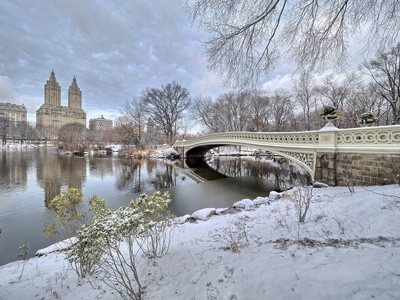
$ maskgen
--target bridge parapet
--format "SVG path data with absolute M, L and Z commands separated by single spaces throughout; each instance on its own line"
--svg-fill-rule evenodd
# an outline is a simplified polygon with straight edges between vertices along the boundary
M 206 151 L 214 147 L 226 145 L 238 145 L 264 149 L 291 159 L 305 168 L 313 179 L 323 181 L 333 185 L 340 184 L 341 177 L 337 174 L 346 166 L 337 159 L 344 159 L 351 168 L 357 172 L 355 181 L 363 184 L 374 183 L 376 178 L 382 178 L 383 173 L 391 173 L 391 177 L 398 170 L 387 168 L 378 168 L 377 162 L 387 164 L 391 159 L 400 169 L 400 124 L 390 126 L 384 126 L 357 128 L 339 129 L 333 126 L 327 126 L 317 131 L 293 132 L 231 132 L 211 134 L 187 141 L 179 141 L 173 146 L 184 156 L 200 149 L 199 155 L 204 155 Z M 376 168 L 368 168 L 368 164 L 375 165 Z M 356 167 L 363 164 L 364 168 Z
M 235 132 L 217 133 L 208 135 L 185 141 L 177 141 L 175 144 L 176 147 L 188 147 L 203 143 L 227 141 L 230 140 L 242 140 L 255 143 L 256 144 L 260 143 L 293 145 L 317 145 L 319 136 L 318 131 L 311 131 L 309 132 L 282 132 L 278 133 L 254 132 Z

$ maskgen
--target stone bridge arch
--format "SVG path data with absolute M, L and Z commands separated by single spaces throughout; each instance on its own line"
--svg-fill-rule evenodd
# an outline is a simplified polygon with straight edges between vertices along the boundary
M 251 147 L 269 151 L 287 158 L 303 167 L 311 176 L 313 180 L 325 182 L 330 185 L 347 185 L 342 170 L 350 170 L 355 184 L 360 185 L 382 184 L 395 183 L 400 171 L 400 124 L 391 126 L 385 126 L 361 128 L 339 129 L 333 126 L 327 126 L 318 131 L 273 133 L 239 132 L 230 132 L 207 135 L 192 140 L 175 142 L 174 148 L 184 157 L 202 157 L 208 150 L 219 146 L 232 145 Z
M 228 142 L 221 144 L 201 144 L 196 145 L 186 148 L 186 151 L 180 152 L 182 156 L 187 158 L 194 157 L 203 157 L 210 150 L 218 147 L 229 146 L 236 146 L 251 147 L 256 148 L 260 150 L 265 150 L 277 155 L 284 157 L 294 162 L 300 166 L 308 172 L 314 180 L 314 169 L 316 157 L 316 153 L 313 151 L 309 151 L 303 150 L 299 152 L 293 150 L 288 152 L 287 149 L 277 149 L 276 147 L 261 145 L 257 146 L 244 142 L 237 142 Z M 177 151 L 181 151 L 179 147 Z

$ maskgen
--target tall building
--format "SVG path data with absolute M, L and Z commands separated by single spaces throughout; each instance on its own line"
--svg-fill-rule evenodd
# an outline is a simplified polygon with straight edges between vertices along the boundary
M 51 74 L 44 87 L 44 103 L 36 112 L 36 128 L 52 130 L 53 132 L 63 126 L 70 123 L 80 123 L 86 127 L 86 114 L 82 108 L 82 92 L 77 84 L 75 75 L 68 91 L 68 107 L 62 106 L 61 103 L 61 87 L 58 83 L 55 76 L 54 70 L 52 70 Z
M 102 114 L 100 118 L 90 119 L 89 124 L 89 128 L 93 130 L 111 130 L 113 126 L 113 121 L 109 119 L 105 119 Z
M 19 125 L 22 122 L 27 122 L 27 110 L 24 104 L 20 105 L 8 103 L 0 103 L 0 117 L 4 117 L 10 119 L 11 123 L 15 126 Z

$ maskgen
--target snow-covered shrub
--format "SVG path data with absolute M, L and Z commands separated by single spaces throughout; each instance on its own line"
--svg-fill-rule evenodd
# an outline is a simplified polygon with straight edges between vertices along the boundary
M 81 208 L 83 201 L 82 189 L 69 188 L 61 191 L 61 194 L 56 196 L 55 198 L 50 201 L 49 206 L 52 211 L 51 214 L 54 215 L 55 223 L 45 223 L 44 227 L 42 230 L 43 234 L 50 239 L 56 242 L 58 241 L 61 234 L 70 237 L 75 236 L 78 230 L 86 220 L 87 213 L 82 211 Z M 59 229 L 63 231 L 59 233 Z
M 118 292 L 122 299 L 141 299 L 142 290 L 136 266 L 136 260 L 139 249 L 136 243 L 140 240 L 143 215 L 139 210 L 129 207 L 123 206 L 115 210 L 99 205 L 94 215 L 90 226 L 83 225 L 78 232 L 78 242 L 69 255 L 68 260 L 72 265 L 78 276 L 83 277 L 92 273 L 97 270 L 102 270 L 102 279 L 104 283 Z
M 94 214 L 90 226 L 83 225 L 78 232 L 78 242 L 68 256 L 68 260 L 79 276 L 83 277 L 101 269 L 103 282 L 116 291 L 124 299 L 140 299 L 142 292 L 139 273 L 136 267 L 136 261 L 139 250 L 151 257 L 160 256 L 168 251 L 170 243 L 172 222 L 174 217 L 168 210 L 168 205 L 171 200 L 168 193 L 155 192 L 151 197 L 143 193 L 139 198 L 130 201 L 130 205 L 113 210 L 105 205 L 105 201 L 95 196 L 89 199 L 89 203 Z
M 88 199 L 91 211 L 93 212 L 92 225 L 90 226 L 83 224 L 77 233 L 77 243 L 69 254 L 67 258 L 71 265 L 78 275 L 79 277 L 84 278 L 88 275 L 90 275 L 97 269 L 102 255 L 104 251 L 102 241 L 105 231 L 102 223 L 111 210 L 105 205 L 105 200 L 99 198 L 95 195 Z
M 171 201 L 169 192 L 165 192 L 162 194 L 157 190 L 153 195 L 149 196 L 144 193 L 134 200 L 130 200 L 130 207 L 139 210 L 142 214 L 142 233 L 143 241 L 141 249 L 147 255 L 151 257 L 159 257 L 168 252 L 171 240 L 172 227 L 175 216 L 167 209 Z

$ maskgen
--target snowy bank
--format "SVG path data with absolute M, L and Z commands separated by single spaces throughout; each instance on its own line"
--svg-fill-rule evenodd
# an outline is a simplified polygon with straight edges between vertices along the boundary
M 154 259 L 139 256 L 138 267 L 141 283 L 145 288 L 144 299 L 347 299 L 400 299 L 400 187 L 393 186 L 355 187 L 356 194 L 350 194 L 347 187 L 331 187 L 313 190 L 314 195 L 305 222 L 299 225 L 295 193 L 295 189 L 286 194 L 272 195 L 275 199 L 262 197 L 240 203 L 244 208 L 232 214 L 213 209 L 203 210 L 196 212 L 201 219 L 176 225 L 169 252 L 160 258 Z M 118 295 L 100 280 L 101 274 L 79 280 L 64 258 L 65 253 L 53 253 L 27 261 L 21 278 L 23 261 L 15 262 L 0 267 L 0 299 L 119 299 Z M 246 205 L 253 208 L 245 211 Z M 185 216 L 181 221 L 192 218 Z

